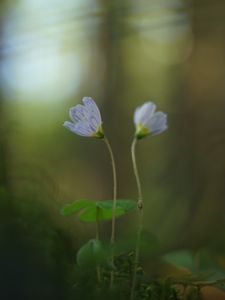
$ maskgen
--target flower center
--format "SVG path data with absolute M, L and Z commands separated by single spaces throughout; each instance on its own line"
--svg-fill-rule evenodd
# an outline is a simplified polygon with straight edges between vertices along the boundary
M 137 139 L 140 139 L 150 134 L 150 130 L 147 128 L 142 124 L 139 124 L 136 126 L 136 130 L 135 135 Z
M 93 133 L 92 136 L 93 137 L 101 139 L 104 138 L 104 134 L 103 129 L 101 124 L 96 131 L 96 132 Z

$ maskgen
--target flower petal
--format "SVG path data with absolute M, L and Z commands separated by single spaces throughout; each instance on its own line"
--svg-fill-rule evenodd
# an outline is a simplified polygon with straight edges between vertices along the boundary
M 152 132 L 152 135 L 157 135 L 168 129 L 168 125 L 166 124 L 163 126 L 162 126 L 156 130 Z
M 89 124 L 92 130 L 96 132 L 101 125 L 101 123 L 98 123 L 95 117 L 96 116 L 90 116 L 89 119 Z
M 63 124 L 63 126 L 72 132 L 76 133 L 75 130 L 75 124 L 71 122 L 67 121 L 66 120 Z
M 93 131 L 91 127 L 90 127 L 88 122 L 84 121 L 85 122 L 77 122 L 75 125 L 75 133 L 81 136 L 91 137 L 95 132 L 96 131 Z
M 97 105 L 96 104 L 94 100 L 90 97 L 84 97 L 82 100 L 85 106 L 89 113 L 89 115 L 93 121 L 93 125 L 94 123 L 96 127 L 99 127 L 101 125 L 102 121 L 100 112 Z
M 89 118 L 89 114 L 87 108 L 86 108 L 82 105 L 79 104 L 75 106 L 71 108 L 70 107 L 69 113 L 71 120 L 76 122 L 81 121 L 82 121 L 86 120 L 86 122 Z
M 134 122 L 137 126 L 139 124 L 140 116 L 140 108 L 142 107 L 137 107 L 134 113 Z
M 67 121 L 65 121 L 63 125 L 64 127 L 68 129 L 72 132 L 81 136 L 84 136 L 89 137 L 93 134 L 92 130 L 87 126 L 89 125 L 83 122 L 78 122 L 75 124 L 71 122 Z
M 150 102 L 147 102 L 142 105 L 142 106 L 137 109 L 136 109 L 134 117 L 135 122 L 136 126 L 137 124 L 141 124 L 145 126 L 146 126 L 149 120 L 150 120 L 154 113 L 156 108 L 156 105 L 154 103 Z
M 167 115 L 165 113 L 161 112 L 156 112 L 148 122 L 147 124 L 146 124 L 148 128 L 153 135 L 156 135 L 166 130 L 167 128 Z

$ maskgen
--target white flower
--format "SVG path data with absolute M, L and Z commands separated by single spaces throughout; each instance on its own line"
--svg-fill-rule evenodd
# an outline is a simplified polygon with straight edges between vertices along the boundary
M 79 104 L 71 108 L 70 107 L 69 114 L 72 121 L 73 122 L 65 121 L 63 125 L 63 126 L 68 129 L 72 132 L 78 135 L 86 137 L 89 137 L 104 138 L 104 135 L 102 127 L 102 121 L 99 109 L 94 101 L 91 97 L 85 97 L 81 100 L 83 101 L 84 105 Z
M 150 134 L 154 135 L 158 135 L 164 131 L 168 128 L 167 121 L 167 116 L 165 113 L 158 111 L 160 112 L 155 112 L 156 108 L 155 104 L 151 102 L 146 102 L 141 106 L 136 109 L 134 113 L 134 121 L 136 128 L 135 136 L 139 139 L 140 139 Z

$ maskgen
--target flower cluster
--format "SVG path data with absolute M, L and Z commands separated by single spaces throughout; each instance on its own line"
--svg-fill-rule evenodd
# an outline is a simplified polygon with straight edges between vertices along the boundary
M 74 133 L 85 137 L 89 137 L 104 138 L 104 134 L 102 126 L 102 120 L 100 112 L 94 100 L 90 97 L 84 97 L 82 100 L 84 105 L 79 104 L 69 109 L 69 114 L 72 121 L 65 121 L 63 125 L 65 127 Z M 160 111 L 156 112 L 156 105 L 151 102 L 146 102 L 141 106 L 137 108 L 134 113 L 134 122 L 136 127 L 135 138 L 140 139 L 149 135 L 157 135 L 163 132 L 168 128 L 167 121 L 167 115 Z
M 65 121 L 63 126 L 72 132 L 81 136 L 88 137 L 94 137 L 103 139 L 108 149 L 112 163 L 113 179 L 113 200 L 110 213 L 112 221 L 112 226 L 110 242 L 111 247 L 110 260 L 111 265 L 114 266 L 114 258 L 115 254 L 114 251 L 115 237 L 117 210 L 119 201 L 117 201 L 117 182 L 115 161 L 112 149 L 108 140 L 104 135 L 102 124 L 102 120 L 100 112 L 94 100 L 90 97 L 85 97 L 82 99 L 83 105 L 79 104 L 69 109 L 69 115 L 72 121 Z M 136 129 L 133 141 L 131 147 L 131 153 L 134 172 L 136 179 L 138 191 L 138 196 L 137 207 L 142 217 L 143 211 L 143 201 L 142 192 L 135 155 L 135 147 L 138 139 L 144 138 L 149 135 L 157 135 L 163 132 L 167 129 L 167 115 L 161 111 L 156 112 L 156 105 L 151 102 L 146 102 L 135 110 L 134 115 L 134 121 Z M 139 221 L 137 239 L 135 251 L 135 257 L 132 284 L 131 282 L 130 300 L 136 299 L 135 292 L 137 284 L 137 268 L 139 264 L 139 257 L 143 218 L 140 216 Z M 96 245 L 100 248 L 99 231 L 98 225 L 99 219 L 98 212 L 94 209 L 94 219 L 97 223 L 96 230 L 96 240 L 91 240 L 79 250 L 77 258 L 79 264 L 82 253 L 87 253 L 87 250 Z M 97 278 L 99 283 L 101 280 L 101 270 L 99 261 L 96 261 Z M 112 290 L 114 283 L 114 270 L 110 270 L 110 287 Z M 90 254 L 92 250 L 88 251 Z M 74 206 L 72 210 L 74 212 Z M 107 204 L 108 207 L 109 202 Z

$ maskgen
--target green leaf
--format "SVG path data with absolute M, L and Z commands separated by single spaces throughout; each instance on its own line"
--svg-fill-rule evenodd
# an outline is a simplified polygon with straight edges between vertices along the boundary
M 71 215 L 75 213 L 79 213 L 79 218 L 81 221 L 88 222 L 96 222 L 98 217 L 98 220 L 103 221 L 111 220 L 112 218 L 113 202 L 112 200 L 103 201 L 99 201 L 95 202 L 91 200 L 78 200 L 68 205 L 67 205 L 61 210 L 61 214 L 65 216 Z M 137 205 L 136 201 L 132 200 L 128 200 L 118 199 L 116 205 L 116 217 L 117 217 L 121 216 L 130 211 L 136 209 Z
M 117 209 L 121 209 L 125 212 L 128 212 L 137 208 L 137 202 L 133 200 L 128 200 L 118 199 L 116 202 L 116 207 Z M 98 201 L 97 204 L 98 207 L 108 209 L 112 209 L 113 207 L 113 200 L 109 200 L 105 201 Z
M 178 268 L 187 269 L 191 271 L 195 271 L 196 269 L 196 267 L 193 259 L 193 255 L 191 252 L 191 251 L 186 250 L 182 250 L 180 251 L 175 251 L 167 254 L 163 256 L 163 260 L 174 266 Z
M 101 241 L 95 239 L 91 239 L 84 245 L 80 248 L 77 254 L 77 264 L 81 267 L 92 267 L 106 263 L 108 258 L 107 252 L 105 250 Z
M 80 210 L 90 208 L 92 207 L 95 208 L 95 202 L 90 200 L 80 199 L 82 200 L 78 200 L 72 203 L 67 205 L 61 209 L 61 214 L 65 216 L 75 214 L 73 213 L 78 213 Z
M 82 212 L 81 213 L 79 217 L 80 220 L 86 222 L 96 222 L 97 220 L 104 221 L 111 220 L 112 218 L 112 210 L 103 208 L 99 209 L 98 218 L 97 215 L 97 207 L 91 208 L 93 207 L 86 209 Z M 116 218 L 125 214 L 124 210 L 117 208 L 116 211 Z

